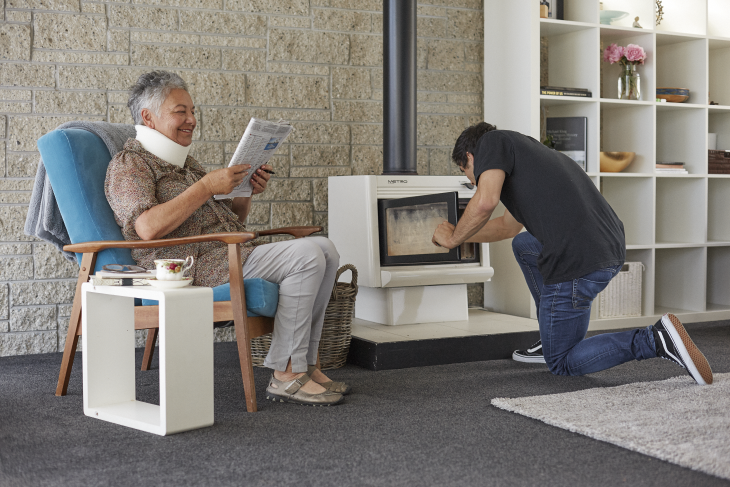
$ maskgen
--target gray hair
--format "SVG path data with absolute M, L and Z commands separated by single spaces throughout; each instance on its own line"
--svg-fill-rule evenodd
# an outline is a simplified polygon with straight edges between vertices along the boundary
M 144 125 L 142 115 L 142 111 L 145 107 L 159 117 L 160 109 L 164 101 L 173 89 L 183 89 L 188 92 L 188 86 L 183 79 L 176 74 L 166 71 L 153 71 L 141 75 L 135 84 L 130 88 L 129 97 L 127 105 L 129 108 L 135 124 L 140 125 Z

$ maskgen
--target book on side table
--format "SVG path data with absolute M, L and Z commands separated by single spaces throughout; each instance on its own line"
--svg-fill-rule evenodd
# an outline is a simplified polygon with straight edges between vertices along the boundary
M 143 285 L 147 285 L 146 279 L 156 278 L 156 270 L 149 270 L 145 272 L 118 272 L 101 270 L 97 272 L 89 277 L 89 282 L 96 286 L 122 286 Z

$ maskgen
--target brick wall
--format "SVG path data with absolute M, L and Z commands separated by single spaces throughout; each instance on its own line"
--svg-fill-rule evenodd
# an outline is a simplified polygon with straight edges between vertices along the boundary
M 38 159 L 36 139 L 65 121 L 80 119 L 130 123 L 126 90 L 139 74 L 156 67 L 176 71 L 187 81 L 199 112 L 192 155 L 210 169 L 222 167 L 230 158 L 251 116 L 292 121 L 297 129 L 272 161 L 277 173 L 266 192 L 255 199 L 248 222 L 253 229 L 312 224 L 327 226 L 327 176 L 382 173 L 382 0 L 135 0 L 131 3 L 76 0 L 5 0 L 0 25 L 0 356 L 58 351 L 63 348 L 77 272 L 53 247 L 25 235 L 23 229 Z M 431 0 L 418 5 L 418 174 L 444 175 L 457 173 L 448 158 L 454 141 L 463 128 L 482 119 L 483 12 L 481 0 Z M 481 286 L 470 287 L 470 302 L 481 304 Z M 218 339 L 231 339 L 223 332 Z

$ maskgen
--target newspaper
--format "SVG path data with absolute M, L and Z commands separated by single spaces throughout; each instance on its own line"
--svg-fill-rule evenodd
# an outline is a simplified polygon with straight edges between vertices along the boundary
M 251 168 L 243 180 L 231 193 L 224 195 L 215 195 L 216 199 L 240 197 L 250 197 L 253 190 L 250 178 L 262 165 L 266 164 L 279 146 L 283 144 L 293 128 L 287 121 L 281 120 L 274 122 L 252 118 L 249 123 L 237 147 L 228 167 L 244 164 L 250 164 Z

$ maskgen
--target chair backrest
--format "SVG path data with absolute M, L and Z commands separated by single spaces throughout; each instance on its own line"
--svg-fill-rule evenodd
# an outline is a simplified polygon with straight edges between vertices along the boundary
M 39 139 L 37 144 L 67 230 L 72 243 L 79 243 L 91 241 L 124 240 L 120 228 L 117 224 L 104 192 L 104 185 L 107 169 L 111 156 L 106 146 L 98 136 L 88 131 L 80 129 L 63 129 L 52 131 Z M 99 253 L 96 260 L 95 271 L 107 264 L 135 264 L 129 249 L 108 249 Z M 77 254 L 79 265 L 82 256 Z

